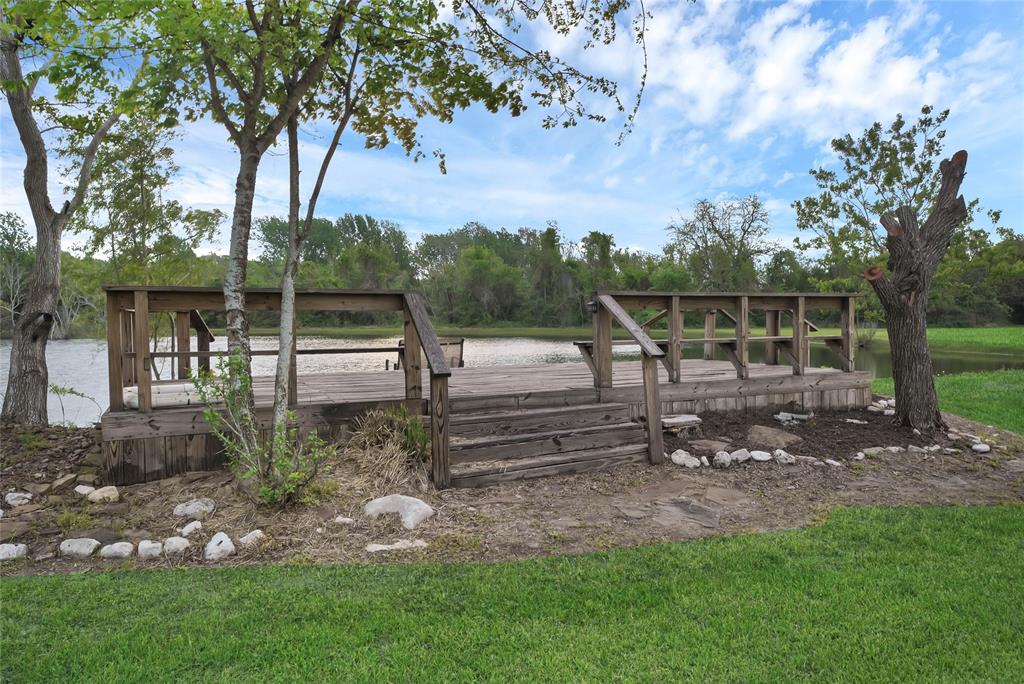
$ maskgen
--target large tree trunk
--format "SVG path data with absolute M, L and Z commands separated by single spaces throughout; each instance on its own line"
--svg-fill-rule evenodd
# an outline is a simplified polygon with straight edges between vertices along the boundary
M 881 221 L 887 232 L 888 266 L 891 277 L 886 275 L 878 265 L 865 270 L 865 275 L 878 296 L 886 315 L 896 396 L 896 421 L 902 425 L 925 431 L 945 427 L 938 405 L 933 376 L 933 367 L 928 347 L 926 315 L 929 292 L 934 274 L 949 245 L 954 232 L 967 216 L 966 203 L 958 193 L 965 174 L 967 151 L 960 151 L 940 163 L 941 183 L 938 198 L 927 219 L 921 226 L 910 207 L 901 207 L 894 216 L 882 216 Z
M 2 412 L 2 422 L 43 428 L 48 424 L 47 393 L 49 384 L 46 357 L 47 341 L 55 319 L 60 293 L 60 239 L 64 221 L 62 217 L 53 215 L 47 225 L 40 225 L 37 219 L 37 239 L 34 262 L 30 272 L 28 296 L 13 331 L 9 372 Z

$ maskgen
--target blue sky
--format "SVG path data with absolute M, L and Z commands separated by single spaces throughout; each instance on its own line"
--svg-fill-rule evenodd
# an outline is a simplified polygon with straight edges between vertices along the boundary
M 815 190 L 807 172 L 812 166 L 834 164 L 827 141 L 848 132 L 858 133 L 874 121 L 890 122 L 899 111 L 912 117 L 924 103 L 949 108 L 947 154 L 964 147 L 971 153 L 964 195 L 981 199 L 984 206 L 1003 210 L 1003 224 L 1021 231 L 1024 220 L 1024 3 L 904 3 L 876 2 L 700 3 L 650 2 L 649 84 L 633 133 L 616 147 L 623 117 L 566 130 L 545 131 L 540 124 L 544 112 L 534 107 L 517 119 L 473 109 L 460 114 L 450 126 L 428 121 L 421 126 L 424 148 L 445 150 L 448 174 L 442 176 L 430 158 L 415 164 L 399 150 L 366 151 L 357 135 L 346 136 L 329 175 L 317 213 L 330 216 L 359 211 L 398 221 L 415 237 L 477 220 L 493 227 L 542 226 L 555 219 L 568 239 L 575 241 L 592 229 L 613 233 L 619 246 L 657 251 L 664 242 L 666 225 L 700 198 L 758 193 L 772 212 L 772 237 L 787 246 L 796 234 L 790 204 Z M 237 159 L 222 130 L 210 121 L 185 124 L 176 159 L 181 168 L 170 195 L 194 207 L 230 210 Z M 583 52 L 576 41 L 533 30 L 528 39 L 618 82 L 627 103 L 639 82 L 641 57 L 627 34 L 614 45 Z M 0 123 L 0 210 L 14 210 L 29 218 L 20 182 L 22 152 L 5 106 Z M 280 154 L 267 157 L 260 169 L 255 215 L 282 214 L 287 206 L 287 170 Z M 303 130 L 305 179 L 313 178 L 328 131 L 312 125 Z M 225 235 L 206 249 L 223 251 Z

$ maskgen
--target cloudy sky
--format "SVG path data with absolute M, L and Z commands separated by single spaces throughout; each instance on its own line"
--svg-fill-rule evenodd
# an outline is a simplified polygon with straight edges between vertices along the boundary
M 622 118 L 552 132 L 541 129 L 542 112 L 535 107 L 517 119 L 476 110 L 464 111 L 451 126 L 426 121 L 421 128 L 425 150 L 444 149 L 448 174 L 442 176 L 431 159 L 414 163 L 399 150 L 366 151 L 357 135 L 344 139 L 319 202 L 320 214 L 366 213 L 400 222 L 415 237 L 477 220 L 493 227 L 543 226 L 550 219 L 573 241 L 593 229 L 614 233 L 618 245 L 657 251 L 665 239 L 665 225 L 701 198 L 758 193 L 772 211 L 774 238 L 788 245 L 796 233 L 790 203 L 814 191 L 807 173 L 812 166 L 835 163 L 828 149 L 829 139 L 904 114 L 912 117 L 924 103 L 953 110 L 948 122 L 947 153 L 963 147 L 971 153 L 964 193 L 1004 212 L 1003 224 L 1021 230 L 1024 220 L 1024 3 L 800 2 L 782 3 L 651 3 L 648 86 L 633 132 L 617 147 Z M 171 194 L 192 207 L 230 209 L 237 159 L 222 130 L 210 121 L 185 125 L 176 160 L 182 169 Z M 615 45 L 585 52 L 542 31 L 528 38 L 620 83 L 624 100 L 636 91 L 642 55 L 627 37 Z M 14 210 L 28 217 L 20 181 L 23 156 L 5 106 L 0 119 L 0 210 Z M 284 158 L 271 155 L 260 169 L 255 215 L 282 214 L 288 201 Z M 307 176 L 312 176 L 328 132 L 312 125 L 303 131 Z M 222 250 L 224 237 L 207 249 Z

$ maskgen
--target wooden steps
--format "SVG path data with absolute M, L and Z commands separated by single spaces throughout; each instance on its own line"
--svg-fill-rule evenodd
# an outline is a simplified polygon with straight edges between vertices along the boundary
M 450 418 L 451 443 L 450 447 L 451 485 L 459 487 L 475 487 L 514 480 L 569 473 L 576 473 L 612 467 L 619 464 L 645 461 L 647 457 L 647 441 L 643 424 L 630 420 L 628 404 L 608 403 L 516 410 L 453 414 Z

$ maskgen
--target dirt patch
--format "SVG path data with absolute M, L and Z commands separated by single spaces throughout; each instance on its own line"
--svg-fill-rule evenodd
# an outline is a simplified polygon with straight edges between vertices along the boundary
M 281 563 L 336 563 L 493 561 L 580 552 L 741 532 L 791 528 L 815 522 L 837 505 L 975 504 L 1024 501 L 1024 438 L 947 415 L 951 428 L 983 438 L 993 449 L 985 455 L 972 452 L 969 437 L 921 436 L 892 424 L 891 419 L 864 411 L 820 412 L 812 421 L 783 427 L 766 414 L 705 414 L 702 437 L 666 437 L 666 449 L 684 448 L 700 454 L 693 443 L 699 439 L 752 449 L 764 446 L 746 440 L 752 425 L 782 429 L 802 439 L 786 449 L 792 454 L 837 460 L 843 465 L 748 463 L 728 469 L 687 469 L 668 462 L 660 466 L 628 465 L 605 472 L 540 479 L 478 489 L 436 492 L 410 481 L 394 492 L 356 490 L 355 463 L 342 459 L 330 466 L 306 503 L 283 511 L 254 506 L 241 492 L 228 472 L 192 473 L 153 483 L 120 488 L 120 503 L 92 504 L 68 489 L 36 496 L 28 507 L 5 508 L 0 528 L 28 545 L 30 560 L 4 564 L 3 574 L 57 573 L 85 569 L 203 565 L 201 549 L 213 534 L 223 530 L 234 540 L 257 528 L 270 538 L 258 549 L 248 550 L 218 564 Z M 93 478 L 97 431 L 52 429 L 34 437 L 5 428 L 0 434 L 3 492 L 51 482 L 74 472 Z M 184 521 L 171 515 L 175 505 L 205 495 L 218 504 L 182 560 L 73 561 L 50 557 L 64 538 L 88 535 L 135 540 L 172 537 Z M 394 515 L 371 520 L 361 514 L 363 503 L 379 493 L 403 493 L 419 497 L 435 508 L 437 513 L 413 532 L 402 528 Z M 368 543 L 391 544 L 400 539 L 427 541 L 426 549 L 370 554 L 364 549 Z M 866 447 L 912 446 L 939 450 L 888 452 L 853 460 Z M 352 518 L 352 523 L 334 522 L 338 516 Z

